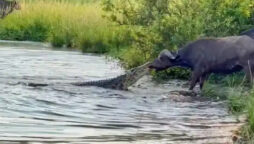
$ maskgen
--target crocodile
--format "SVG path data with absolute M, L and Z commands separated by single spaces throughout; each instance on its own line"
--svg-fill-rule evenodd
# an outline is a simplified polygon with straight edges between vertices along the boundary
M 148 62 L 143 65 L 137 67 L 126 71 L 126 73 L 117 77 L 109 79 L 96 81 L 85 82 L 77 83 L 72 83 L 73 85 L 78 86 L 94 86 L 106 88 L 120 90 L 128 90 L 128 87 L 132 85 L 143 76 L 147 74 L 148 74 L 149 71 L 148 66 L 151 64 Z
M 149 71 L 148 67 L 150 64 L 150 62 L 148 62 L 142 65 L 131 69 L 126 71 L 125 73 L 114 78 L 107 79 L 95 81 L 80 82 L 70 83 L 69 84 L 76 86 L 93 86 L 105 88 L 109 89 L 122 90 L 128 90 L 128 86 L 129 87 L 139 80 L 140 78 L 149 73 Z M 31 87 L 44 87 L 52 85 L 53 84 L 39 83 L 27 82 L 29 83 L 22 82 L 16 83 L 18 84 L 22 84 Z

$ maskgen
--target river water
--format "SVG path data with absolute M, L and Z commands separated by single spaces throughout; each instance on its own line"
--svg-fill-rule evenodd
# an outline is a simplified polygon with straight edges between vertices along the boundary
M 223 102 L 214 102 L 206 100 L 194 99 L 190 97 L 186 100 L 176 101 L 172 98 L 179 97 L 169 93 L 174 90 L 183 90 L 181 81 L 172 81 L 162 84 L 157 84 L 151 81 L 151 78 L 147 76 L 143 78 L 129 91 L 119 91 L 93 87 L 78 87 L 66 84 L 65 83 L 104 79 L 114 77 L 125 72 L 119 67 L 116 62 L 107 60 L 104 56 L 89 55 L 74 51 L 62 51 L 52 50 L 46 45 L 37 43 L 23 42 L 22 43 L 1 41 L 0 47 L 0 143 L 35 144 L 45 143 L 74 144 L 102 143 L 111 144 L 123 144 L 127 143 L 154 144 L 158 143 L 163 144 L 187 144 L 191 143 L 195 144 L 204 143 L 231 143 L 232 130 L 242 124 L 234 117 L 229 114 Z M 32 82 L 53 84 L 47 87 L 41 87 L 33 88 L 18 83 Z

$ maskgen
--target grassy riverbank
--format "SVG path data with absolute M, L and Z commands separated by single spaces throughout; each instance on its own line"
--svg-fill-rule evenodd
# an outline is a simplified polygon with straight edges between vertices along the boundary
M 240 116 L 245 115 L 247 118 L 247 122 L 246 124 L 238 133 L 242 138 L 237 141 L 236 144 L 250 144 L 254 143 L 254 88 L 249 87 L 249 84 L 246 82 L 244 77 L 242 73 L 240 74 L 236 74 L 224 77 L 220 77 L 220 78 L 212 76 L 208 82 L 206 82 L 202 91 L 202 95 L 206 97 L 208 97 L 215 100 L 216 101 L 220 101 L 222 100 L 227 102 L 228 110 L 233 114 L 237 116 Z
M 85 52 L 102 53 L 113 51 L 117 48 L 125 44 L 124 40 L 121 39 L 125 32 L 119 28 L 115 26 L 110 22 L 103 18 L 103 12 L 100 4 L 94 0 L 81 0 L 73 2 L 74 1 L 62 1 L 50 0 L 46 1 L 40 0 L 22 0 L 21 3 L 22 10 L 16 12 L 10 15 L 3 20 L 0 21 L 0 39 L 9 40 L 13 40 L 49 42 L 56 47 L 61 47 L 65 46 L 71 48 L 76 48 L 80 49 Z
M 83 52 L 102 53 L 106 53 L 121 60 L 127 68 L 135 67 L 157 56 L 160 51 L 165 48 L 175 50 L 189 42 L 202 37 L 215 37 L 233 35 L 238 35 L 240 32 L 249 28 L 254 24 L 252 17 L 254 2 L 247 0 L 244 2 L 237 0 L 217 1 L 209 0 L 205 1 L 201 0 L 194 1 L 190 0 L 165 0 L 151 1 L 143 0 L 139 1 L 131 0 L 129 1 L 121 0 L 25 0 L 20 0 L 22 9 L 13 13 L 0 22 L 0 39 L 9 40 L 24 40 L 45 42 L 49 42 L 56 47 L 64 47 L 81 49 Z M 186 77 L 186 71 L 169 71 L 169 74 L 182 77 Z

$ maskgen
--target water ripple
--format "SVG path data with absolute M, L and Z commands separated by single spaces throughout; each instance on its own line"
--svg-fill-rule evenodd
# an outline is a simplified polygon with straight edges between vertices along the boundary
M 77 87 L 65 84 L 72 82 L 103 79 L 113 77 L 124 72 L 116 62 L 106 60 L 104 56 L 84 55 L 78 52 L 53 51 L 39 44 L 34 44 L 28 49 L 23 48 L 24 44 L 17 44 L 7 43 L 0 47 L 0 113 L 0 143 L 21 144 L 48 143 L 111 143 L 169 143 L 201 143 L 205 141 L 214 143 L 228 141 L 232 126 L 238 124 L 238 121 L 233 117 L 229 115 L 223 103 L 195 100 L 188 102 L 173 102 L 168 100 L 167 96 L 170 91 L 178 89 L 181 82 L 176 81 L 163 85 L 155 84 L 150 81 L 142 83 L 140 87 L 134 87 L 128 92 L 117 91 L 94 87 Z M 44 83 L 52 84 L 50 86 L 33 88 L 20 84 L 29 82 Z M 25 47 L 29 44 L 25 42 Z

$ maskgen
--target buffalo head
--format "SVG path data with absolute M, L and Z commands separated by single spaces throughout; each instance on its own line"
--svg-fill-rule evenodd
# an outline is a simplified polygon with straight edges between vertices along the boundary
M 158 58 L 157 58 L 150 64 L 149 68 L 151 69 L 155 69 L 157 71 L 165 70 L 166 69 L 172 67 L 176 65 L 176 62 L 179 56 L 176 53 L 172 52 L 169 51 L 165 49 L 166 50 L 164 50 L 159 54 Z

